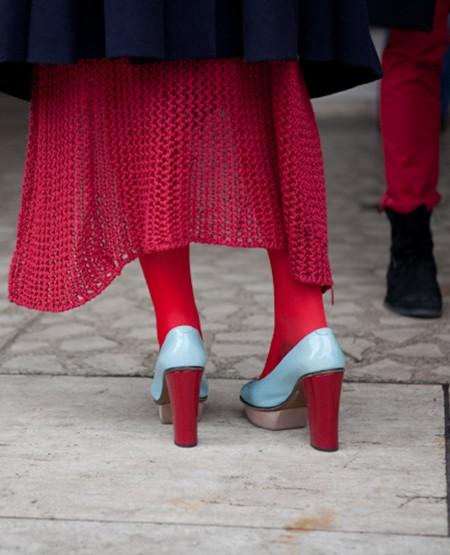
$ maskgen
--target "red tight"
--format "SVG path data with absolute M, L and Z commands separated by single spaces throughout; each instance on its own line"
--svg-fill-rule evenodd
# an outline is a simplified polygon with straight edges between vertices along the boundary
M 268 356 L 260 378 L 268 374 L 294 345 L 308 334 L 319 328 L 327 326 L 323 302 L 322 289 L 319 285 L 313 285 L 302 283 L 294 279 L 289 264 L 287 250 L 268 250 L 272 273 L 274 294 L 274 331 Z
M 157 334 L 159 346 L 161 346 L 167 333 L 172 327 L 180 325 L 190 325 L 198 329 L 202 335 L 200 320 L 194 297 L 190 268 L 190 259 L 189 246 L 165 250 L 141 256 L 140 262 L 154 306 L 157 326 Z
M 274 331 L 268 356 L 260 378 L 269 373 L 290 349 L 301 339 L 314 330 L 327 325 L 324 311 L 321 286 L 304 284 L 294 279 L 290 270 L 287 250 L 267 250 L 272 270 L 274 293 Z M 195 327 L 201 332 L 199 316 L 194 297 L 190 268 L 189 246 L 144 255 L 139 259 L 155 309 L 158 340 L 160 347 L 168 331 L 174 326 L 185 324 Z

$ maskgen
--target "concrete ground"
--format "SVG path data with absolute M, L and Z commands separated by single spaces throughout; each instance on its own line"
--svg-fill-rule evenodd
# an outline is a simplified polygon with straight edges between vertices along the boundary
M 200 443 L 196 449 L 184 450 L 172 446 L 171 427 L 160 425 L 149 392 L 151 371 L 157 348 L 152 309 L 137 262 L 130 263 L 105 292 L 80 308 L 58 314 L 34 312 L 11 304 L 7 299 L 7 273 L 14 243 L 26 133 L 26 103 L 0 98 L 0 554 L 90 554 L 205 553 L 346 554 L 444 554 L 450 553 L 447 470 L 450 436 L 445 437 L 445 410 L 449 435 L 450 425 L 445 387 L 450 381 L 450 322 L 448 302 L 450 294 L 450 136 L 444 137 L 441 191 L 447 196 L 434 218 L 437 259 L 446 302 L 444 318 L 432 322 L 396 317 L 382 307 L 389 229 L 375 207 L 384 183 L 372 92 L 316 102 L 323 138 L 329 187 L 330 246 L 336 287 L 334 307 L 327 294 L 328 318 L 347 354 L 348 368 L 343 395 L 341 423 L 341 451 L 331 455 L 310 449 L 306 429 L 273 433 L 253 427 L 244 419 L 237 392 L 244 381 L 259 374 L 268 350 L 272 327 L 272 289 L 266 254 L 263 250 L 192 245 L 193 275 L 209 353 L 210 398 L 200 428 Z

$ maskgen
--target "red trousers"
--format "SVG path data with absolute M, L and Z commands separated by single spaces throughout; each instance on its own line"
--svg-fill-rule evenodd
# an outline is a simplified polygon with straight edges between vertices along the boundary
M 402 213 L 411 212 L 423 203 L 430 210 L 438 204 L 441 197 L 437 189 L 439 173 L 440 99 L 440 79 L 443 57 L 449 45 L 448 16 L 450 8 L 450 0 L 437 0 L 433 32 L 422 32 L 395 30 L 391 33 L 389 41 L 383 55 L 383 66 L 385 74 L 381 87 L 381 123 L 383 139 L 387 188 L 381 200 L 381 208 L 389 208 Z

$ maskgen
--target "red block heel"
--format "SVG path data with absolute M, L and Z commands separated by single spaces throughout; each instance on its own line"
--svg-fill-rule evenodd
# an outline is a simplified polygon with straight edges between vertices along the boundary
M 319 450 L 328 451 L 336 451 L 338 448 L 338 425 L 340 397 L 344 373 L 342 370 L 333 372 L 313 375 L 308 377 L 303 380 L 304 389 L 306 397 L 310 432 L 310 438 L 311 446 Z
M 181 369 L 166 372 L 165 378 L 169 394 L 171 408 L 174 433 L 174 441 L 176 445 L 184 447 L 191 447 L 197 445 L 198 440 L 197 429 L 197 424 L 199 405 L 200 386 L 203 372 L 203 369 Z

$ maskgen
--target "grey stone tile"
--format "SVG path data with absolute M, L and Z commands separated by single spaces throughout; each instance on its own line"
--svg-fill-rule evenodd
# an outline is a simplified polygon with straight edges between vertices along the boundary
M 10 350 L 14 353 L 19 353 L 34 352 L 46 349 L 50 347 L 49 343 L 41 341 L 20 340 L 20 339 L 14 342 L 11 346 Z
M 21 339 L 33 341 L 54 340 L 61 340 L 74 337 L 81 336 L 92 333 L 93 329 L 92 326 L 85 325 L 77 323 L 62 323 L 46 327 L 41 324 L 44 322 L 40 321 L 39 329 L 25 333 Z
M 445 333 L 447 334 L 440 334 L 436 336 L 437 338 L 443 341 L 450 342 L 450 333 Z
M 373 382 L 388 381 L 388 382 L 401 383 L 412 381 L 415 371 L 413 366 L 397 362 L 387 358 L 385 358 L 366 365 L 353 365 L 346 373 L 346 379 L 361 381 Z
M 358 316 L 363 311 L 363 307 L 354 302 L 348 301 L 345 301 L 334 304 L 330 311 L 330 316 L 337 316 L 347 315 L 354 316 L 354 315 Z
M 273 295 L 265 294 L 254 294 L 253 297 L 254 301 L 263 306 L 265 306 L 269 309 L 272 309 L 273 299 Z
M 138 355 L 123 353 L 100 353 L 84 359 L 84 364 L 87 366 L 85 374 L 89 374 L 89 368 L 93 369 L 97 375 L 149 375 L 153 367 L 147 364 L 147 359 Z
M 264 355 L 268 353 L 268 345 L 254 344 L 230 343 L 220 343 L 216 342 L 212 344 L 211 354 L 220 357 L 245 357 L 255 355 Z
M 59 348 L 64 351 L 73 352 L 81 352 L 98 350 L 102 350 L 114 347 L 117 345 L 115 342 L 100 336 L 91 336 L 89 337 L 82 337 L 75 339 L 70 339 L 62 341 Z
M 267 293 L 272 294 L 273 292 L 273 286 L 271 281 L 266 282 L 254 283 L 244 284 L 243 286 L 246 290 L 257 293 Z
M 437 383 L 450 383 L 450 364 L 445 366 L 440 366 L 429 369 L 420 369 L 416 371 L 415 377 L 415 381 L 429 382 L 431 381 Z
M 365 351 L 375 345 L 373 342 L 366 339 L 359 337 L 351 336 L 349 337 L 340 337 L 340 343 L 343 350 L 345 354 L 350 355 L 354 360 L 359 361 L 363 360 L 363 355 Z
M 17 332 L 17 328 L 10 326 L 1 326 L 0 329 L 0 342 L 3 342 L 8 339 Z
M 417 343 L 415 344 L 406 346 L 390 350 L 387 354 L 399 355 L 397 356 L 407 357 L 422 358 L 426 359 L 431 358 L 442 358 L 443 354 L 439 347 L 437 345 L 430 343 Z
M 429 327 L 433 325 L 432 321 L 428 321 L 421 319 L 408 318 L 400 316 L 391 315 L 387 315 L 380 318 L 379 323 L 381 327 L 386 326 L 401 327 L 416 326 L 420 331 Z
M 219 321 L 219 322 L 224 319 L 236 312 L 240 307 L 236 304 L 228 303 L 220 303 L 204 308 L 202 312 L 203 316 L 206 320 Z
M 21 324 L 29 318 L 29 315 L 21 313 L 13 313 L 9 312 L 7 313 L 0 313 L 0 326 L 8 326 L 12 325 L 17 326 Z
M 330 314 L 328 318 L 330 325 L 333 326 L 349 327 L 350 328 L 357 329 L 360 325 L 360 320 L 355 316 L 351 315 L 337 316 Z
M 384 341 L 398 343 L 403 343 L 415 338 L 420 334 L 420 330 L 416 328 L 410 329 L 406 328 L 394 329 L 396 330 L 388 329 L 374 329 L 372 333 L 377 337 Z
M 11 371 L 11 373 L 30 374 L 36 373 L 39 374 L 60 374 L 64 372 L 64 368 L 55 355 L 35 355 L 19 355 L 2 363 L 1 368 L 2 371 Z
M 258 329 L 263 329 L 267 328 L 272 330 L 274 326 L 274 321 L 273 316 L 265 314 L 255 314 L 242 319 L 242 326 L 247 329 L 251 329 L 252 327 Z
M 220 332 L 215 334 L 216 341 L 221 342 L 228 342 L 251 343 L 255 343 L 262 344 L 267 348 L 267 342 L 271 337 L 272 334 L 266 330 L 244 330 L 233 332 Z
M 228 326 L 225 324 L 223 324 L 215 322 L 203 322 L 202 325 L 202 329 L 206 331 L 212 331 L 210 332 L 220 331 L 224 331 L 228 329 Z
M 101 294 L 100 296 L 86 304 L 86 308 L 89 308 L 93 313 L 106 316 L 117 316 L 117 314 L 122 314 L 127 312 L 130 308 L 130 302 L 124 297 L 119 297 L 115 295 L 107 295 Z M 119 285 L 116 277 L 116 287 Z
M 346 384 L 343 391 L 341 422 L 341 451 L 331 454 L 315 451 L 309 447 L 307 429 L 273 432 L 254 427 L 245 420 L 238 397 L 241 380 L 211 380 L 211 394 L 199 429 L 200 443 L 196 449 L 186 450 L 172 445 L 172 427 L 159 424 L 149 392 L 150 379 L 91 378 L 28 376 L 2 376 L 0 392 L 0 481 L 3 487 L 0 497 L 0 517 L 90 520 L 190 525 L 265 528 L 269 526 L 287 533 L 284 537 L 288 544 L 303 529 L 353 533 L 443 535 L 447 533 L 446 514 L 442 392 L 439 386 Z
M 127 338 L 145 341 L 149 343 L 152 342 L 157 343 L 156 330 L 147 325 L 148 326 L 142 327 L 136 327 L 131 329 L 125 334 L 125 338 Z
M 130 313 L 130 310 L 127 310 L 125 315 L 121 316 L 114 321 L 111 325 L 111 329 L 122 328 L 127 329 L 131 327 L 135 327 L 140 326 L 144 327 L 146 326 L 150 328 L 153 321 L 153 317 L 150 317 L 150 315 L 142 311 L 138 311 Z
M 0 298 L 0 310 L 4 310 L 10 307 L 11 303 L 6 299 L 2 298 Z M 6 278 L 7 277 L 3 276 L 3 284 L 4 282 Z
M 233 365 L 233 369 L 236 371 L 237 375 L 243 378 L 251 379 L 256 378 L 260 375 L 263 369 L 263 358 L 249 357 L 238 362 Z
M 208 290 L 203 290 L 200 283 L 196 288 L 196 298 L 198 301 L 199 307 L 203 310 L 210 310 L 210 305 L 214 305 L 220 302 L 222 305 L 227 304 L 230 300 L 233 301 L 238 293 L 232 290 L 221 288 L 223 289 L 215 289 L 213 293 Z
M 326 514 L 298 519 L 297 527 L 285 528 L 232 527 L 225 525 L 210 526 L 206 525 L 197 526 L 191 523 L 187 526 L 176 524 L 109 522 L 99 521 L 95 522 L 46 520 L 1 519 L 0 524 L 3 554 L 52 555 L 85 555 L 95 553 L 107 555 L 140 555 L 151 552 L 170 555 L 182 553 L 233 555 L 241 552 L 268 555 L 274 554 L 285 555 L 303 554 L 320 555 L 340 555 L 348 553 L 355 555 L 384 555 L 394 553 L 398 555 L 422 555 L 427 552 L 436 555 L 448 555 L 448 537 L 426 537 L 418 535 L 390 535 L 343 533 L 328 531 L 311 531 L 308 527 L 315 522 L 326 521 Z

